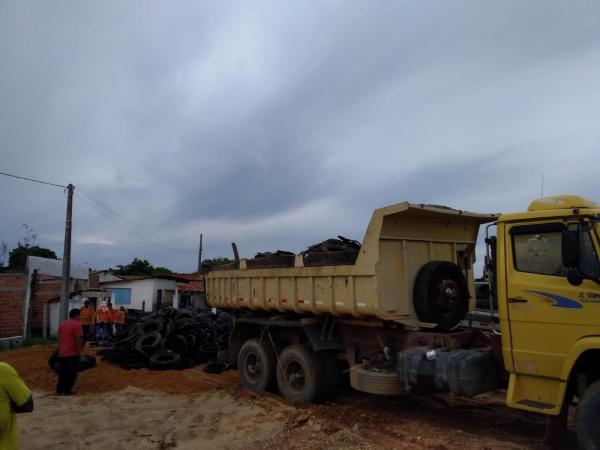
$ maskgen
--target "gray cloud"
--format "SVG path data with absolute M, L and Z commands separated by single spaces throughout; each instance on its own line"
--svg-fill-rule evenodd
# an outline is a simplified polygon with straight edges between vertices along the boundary
M 205 234 L 206 256 L 229 255 L 229 242 L 236 240 L 245 256 L 259 250 L 289 249 L 297 251 L 316 241 L 339 233 L 360 239 L 373 208 L 404 200 L 447 205 L 481 212 L 520 211 L 540 192 L 540 177 L 545 173 L 546 194 L 577 193 L 599 200 L 600 190 L 594 176 L 598 158 L 600 107 L 600 30 L 598 2 L 582 1 L 437 2 L 233 2 L 225 5 L 203 2 L 0 3 L 0 169 L 61 183 L 73 182 L 80 193 L 75 202 L 74 257 L 98 268 L 123 264 L 138 256 L 181 271 L 194 269 L 198 233 Z M 65 198 L 61 190 L 0 178 L 0 203 L 3 207 L 0 237 L 14 246 L 25 222 L 37 230 L 41 243 L 61 253 Z

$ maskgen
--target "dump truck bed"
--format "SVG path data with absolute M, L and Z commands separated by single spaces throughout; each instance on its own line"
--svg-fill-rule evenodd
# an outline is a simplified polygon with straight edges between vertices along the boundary
M 206 276 L 207 302 L 210 306 L 227 309 L 242 309 L 332 315 L 395 321 L 409 327 L 417 328 L 431 326 L 418 320 L 413 304 L 413 287 L 418 272 L 429 261 L 448 261 L 459 265 L 470 286 L 474 284 L 472 267 L 475 260 L 475 245 L 480 224 L 495 220 L 497 216 L 490 214 L 477 214 L 444 207 L 414 204 L 403 202 L 375 210 L 368 226 L 355 264 L 314 267 L 304 267 L 302 255 L 296 255 L 294 267 L 278 268 L 250 269 L 245 259 L 240 260 L 238 269 L 212 271 Z M 474 293 L 471 289 L 472 301 L 474 308 Z

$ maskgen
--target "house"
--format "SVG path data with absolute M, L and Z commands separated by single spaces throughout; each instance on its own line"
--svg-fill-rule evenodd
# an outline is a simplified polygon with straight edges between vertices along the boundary
M 131 276 L 117 275 L 105 271 L 94 274 L 95 279 L 97 275 L 97 285 L 107 291 L 115 308 L 123 306 L 127 309 L 134 309 L 147 312 L 156 311 L 165 306 L 179 307 L 184 305 L 202 307 L 204 296 L 204 285 L 201 275 L 195 274 L 157 274 L 145 276 Z
M 74 308 L 82 308 L 87 299 L 94 308 L 103 300 L 110 298 L 110 293 L 101 288 L 88 288 L 86 289 L 82 289 L 71 292 L 67 309 L 69 311 Z M 50 329 L 49 335 L 52 337 L 56 337 L 59 324 L 59 320 L 60 296 L 56 296 L 48 300 L 49 329 Z

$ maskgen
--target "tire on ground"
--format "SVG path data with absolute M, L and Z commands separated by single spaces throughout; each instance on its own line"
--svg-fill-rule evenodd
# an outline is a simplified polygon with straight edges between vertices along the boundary
M 303 345 L 294 344 L 284 348 L 280 355 L 277 366 L 277 383 L 280 391 L 285 398 L 304 403 L 309 403 L 318 401 L 321 393 L 321 387 L 325 381 L 325 375 L 323 365 L 314 351 L 308 347 Z
M 204 372 L 214 374 L 218 374 L 222 372 L 228 368 L 228 364 L 226 362 L 217 360 L 212 360 L 210 361 L 204 365 L 203 370 Z
M 600 422 L 600 380 L 597 380 L 588 386 L 579 400 L 576 412 L 576 419 L 577 433 L 581 447 L 586 450 L 591 449 L 596 449 L 600 448 L 600 429 L 598 425 Z
M 161 370 L 176 369 L 181 365 L 181 357 L 178 353 L 172 352 L 168 350 L 163 350 L 156 353 L 150 357 L 149 364 L 149 368 L 157 370 Z
M 350 367 L 350 381 L 352 388 L 359 391 L 372 394 L 383 395 L 397 395 L 406 393 L 405 388 L 394 371 L 379 371 L 366 369 L 360 364 Z
M 456 264 L 446 261 L 432 261 L 425 264 L 420 270 L 414 283 L 413 300 L 416 313 L 421 321 L 435 323 L 441 328 L 447 330 L 456 326 L 464 317 L 468 310 L 469 295 L 466 280 L 461 270 Z
M 266 342 L 260 342 L 258 339 L 254 338 L 246 341 L 242 346 L 238 355 L 237 365 L 242 385 L 254 391 L 259 391 L 268 390 L 274 387 L 276 378 L 275 367 L 276 369 L 276 355 L 270 343 Z

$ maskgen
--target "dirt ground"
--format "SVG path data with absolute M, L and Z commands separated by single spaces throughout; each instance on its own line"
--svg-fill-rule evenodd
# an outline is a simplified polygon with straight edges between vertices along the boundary
M 97 367 L 80 374 L 76 384 L 77 396 L 59 398 L 53 394 L 57 378 L 47 365 L 47 358 L 53 350 L 53 346 L 37 346 L 31 348 L 0 353 L 0 360 L 12 364 L 34 392 L 35 412 L 18 417 L 22 450 L 32 450 L 53 448 L 78 449 L 238 449 L 244 448 L 339 449 L 510 449 L 540 448 L 545 422 L 543 417 L 510 409 L 502 405 L 502 392 L 495 393 L 470 400 L 419 396 L 381 397 L 366 395 L 346 389 L 333 401 L 320 405 L 298 405 L 270 393 L 254 393 L 241 387 L 236 371 L 231 370 L 218 375 L 205 374 L 200 367 L 181 371 L 156 372 L 143 369 L 128 371 L 100 360 Z M 574 435 L 570 432 L 563 448 L 578 448 Z

